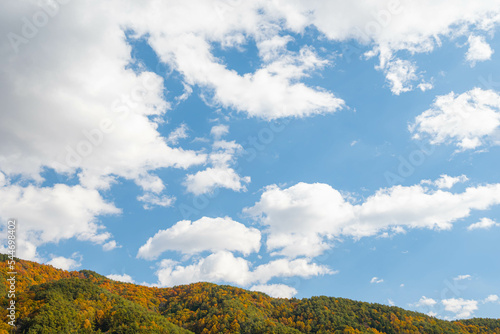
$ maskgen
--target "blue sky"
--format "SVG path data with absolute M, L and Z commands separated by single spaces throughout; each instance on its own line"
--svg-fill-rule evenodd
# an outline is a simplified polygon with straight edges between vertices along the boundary
M 97 3 L 49 2 L 39 6 L 29 2 L 7 1 L 1 15 L 1 100 L 6 102 L 0 115 L 0 217 L 5 221 L 11 216 L 19 219 L 19 257 L 71 270 L 90 269 L 115 279 L 149 285 L 170 286 L 200 281 L 230 284 L 280 297 L 324 295 L 395 305 L 444 318 L 498 317 L 499 299 L 500 176 L 498 172 L 500 121 L 499 39 L 495 34 L 500 18 L 498 2 L 409 1 L 369 2 L 364 5 L 299 1 L 285 5 L 267 1 L 246 2 L 221 0 L 204 2 Z

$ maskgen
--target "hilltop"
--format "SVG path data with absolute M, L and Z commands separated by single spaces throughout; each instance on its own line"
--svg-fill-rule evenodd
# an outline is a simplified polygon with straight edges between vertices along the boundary
M 276 299 L 259 292 L 254 292 L 230 286 L 207 283 L 198 283 L 170 288 L 157 288 L 117 282 L 89 270 L 67 271 L 29 261 L 19 260 L 16 265 L 17 277 L 17 333 L 315 333 L 500 333 L 500 320 L 488 319 L 473 319 L 450 322 L 400 308 L 325 296 L 302 299 Z M 10 327 L 5 321 L 7 313 L 7 283 L 0 287 L 2 297 L 2 320 L 0 333 L 8 333 Z M 8 269 L 5 255 L 0 255 L 0 279 L 5 283 Z

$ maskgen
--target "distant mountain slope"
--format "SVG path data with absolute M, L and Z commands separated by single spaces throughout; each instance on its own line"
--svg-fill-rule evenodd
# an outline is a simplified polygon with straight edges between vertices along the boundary
M 408 311 L 400 308 L 354 301 L 342 298 L 316 297 L 305 299 L 276 299 L 259 292 L 253 292 L 238 288 L 207 283 L 199 283 L 162 289 L 117 282 L 91 271 L 86 270 L 69 272 L 33 262 L 20 260 L 17 265 L 17 293 L 18 319 L 16 333 L 239 333 L 432 333 L 500 333 L 500 320 L 488 319 L 474 319 L 451 322 L 440 320 L 420 313 Z M 10 327 L 6 322 L 7 291 L 5 284 L 0 286 L 2 302 L 0 333 L 8 333 Z M 5 283 L 8 270 L 5 255 L 0 255 L 0 279 Z

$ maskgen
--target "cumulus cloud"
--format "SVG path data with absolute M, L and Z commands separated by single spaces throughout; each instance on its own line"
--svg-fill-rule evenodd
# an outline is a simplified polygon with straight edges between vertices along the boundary
M 99 215 L 120 213 L 113 204 L 106 202 L 95 189 L 107 189 L 120 178 L 133 180 L 147 192 L 159 193 L 164 187 L 161 179 L 150 174 L 153 170 L 165 167 L 185 168 L 205 162 L 206 156 L 192 151 L 169 147 L 156 129 L 171 105 L 164 98 L 164 80 L 156 74 L 143 69 L 135 71 L 129 66 L 132 60 L 131 49 L 124 32 L 125 14 L 116 8 L 117 2 L 102 3 L 97 1 L 60 5 L 56 2 L 6 1 L 0 15 L 0 30 L 9 34 L 0 43 L 0 72 L 0 96 L 5 110 L 0 114 L 0 171 L 9 178 L 20 176 L 22 180 L 36 181 L 28 186 L 11 185 L 0 189 L 0 216 L 18 216 L 23 227 L 19 232 L 22 242 L 19 249 L 19 256 L 28 259 L 37 259 L 36 247 L 48 243 L 75 237 L 105 245 L 104 250 L 114 247 L 109 233 L 103 232 L 98 220 Z M 58 184 L 52 187 L 40 187 L 43 172 L 48 169 L 55 171 L 61 180 L 77 176 L 80 184 L 69 186 Z M 49 22 L 39 27 L 24 28 L 22 17 L 32 22 L 34 15 L 42 16 L 47 8 L 57 14 L 48 17 Z
M 415 304 L 415 306 L 420 307 L 424 306 L 431 307 L 437 304 L 437 303 L 434 299 L 425 297 L 426 296 L 422 296 L 420 300 Z
M 291 298 L 299 292 L 294 288 L 283 284 L 263 284 L 261 285 L 255 285 L 250 288 L 250 291 L 257 291 L 262 292 L 274 298 Z
M 168 229 L 159 231 L 144 244 L 138 251 L 138 257 L 148 259 L 155 259 L 164 252 L 169 250 L 181 252 L 185 254 L 194 254 L 206 251 L 216 252 L 224 250 L 240 252 L 245 255 L 259 251 L 261 236 L 260 231 L 254 228 L 249 228 L 242 224 L 233 220 L 228 217 L 222 218 L 214 218 L 205 217 L 193 222 L 186 220 L 180 221 Z
M 226 167 L 211 167 L 201 171 L 200 171 L 195 174 L 188 174 L 185 181 L 186 189 L 195 195 L 199 195 L 211 192 L 218 188 L 223 188 L 230 189 L 234 191 L 246 191 L 246 187 L 245 184 L 250 182 L 250 176 L 242 177 L 232 168 Z
M 491 227 L 500 226 L 500 224 L 496 222 L 491 219 L 487 218 L 481 218 L 481 220 L 468 226 L 467 228 L 469 231 L 479 229 L 490 229 Z
M 308 16 L 309 21 L 330 40 L 341 41 L 354 39 L 373 48 L 366 56 L 379 56 L 380 62 L 377 68 L 384 72 L 394 95 L 413 89 L 412 82 L 420 79 L 420 75 L 416 73 L 416 65 L 407 60 L 401 59 L 395 56 L 398 52 L 407 51 L 413 54 L 417 53 L 430 52 L 442 44 L 441 38 L 455 38 L 459 36 L 468 35 L 470 31 L 490 31 L 497 25 L 500 20 L 498 5 L 496 0 L 479 3 L 472 3 L 465 0 L 455 1 L 446 0 L 434 1 L 427 0 L 418 2 L 398 1 L 383 2 L 375 1 L 366 1 L 361 4 L 356 2 L 347 3 L 339 2 L 305 1 L 298 2 L 298 6 L 313 13 Z
M 484 299 L 483 303 L 496 302 L 499 300 L 499 296 L 497 295 L 491 294 L 493 295 L 490 295 L 486 298 Z
M 376 235 L 387 230 L 400 227 L 413 228 L 450 229 L 455 221 L 469 216 L 472 210 L 485 210 L 500 203 L 500 184 L 491 184 L 466 188 L 463 192 L 455 193 L 449 191 L 429 189 L 421 185 L 407 186 L 396 186 L 379 190 L 359 204 L 352 204 L 337 190 L 326 184 L 317 183 L 313 184 L 299 183 L 286 189 L 273 185 L 267 187 L 259 200 L 253 207 L 245 208 L 244 212 L 266 226 L 267 239 L 266 244 L 268 249 L 278 254 L 290 257 L 304 256 L 315 257 L 331 247 L 331 240 L 345 236 L 357 238 Z
M 453 278 L 453 280 L 470 280 L 472 276 L 467 274 L 465 275 L 458 275 L 458 276 Z
M 423 296 L 418 302 L 414 304 L 410 304 L 411 306 L 428 308 L 427 309 L 436 307 L 438 305 L 442 305 L 445 311 L 453 313 L 455 314 L 451 317 L 446 316 L 445 319 L 451 319 L 449 318 L 458 319 L 467 318 L 473 315 L 473 314 L 478 308 L 479 303 L 485 304 L 486 303 L 497 302 L 500 298 L 496 295 L 492 294 L 480 301 L 472 299 L 455 298 L 443 299 L 439 301 L 434 299 Z M 438 312 L 431 311 L 427 314 L 434 316 L 438 316 Z M 471 275 L 460 275 L 459 277 L 463 276 L 465 277 Z
M 207 162 L 207 156 L 198 152 L 168 147 L 186 135 L 183 125 L 165 139 L 156 129 L 172 105 L 164 96 L 164 79 L 140 66 L 136 70 L 129 66 L 133 61 L 128 39 L 144 37 L 160 60 L 180 75 L 187 95 L 179 97 L 179 102 L 192 92 L 192 86 L 200 86 L 208 102 L 237 110 L 249 116 L 270 119 L 285 117 L 300 117 L 333 112 L 344 107 L 344 101 L 325 89 L 309 86 L 303 81 L 315 72 L 333 64 L 308 45 L 292 50 L 287 47 L 292 35 L 303 33 L 307 27 L 314 26 L 323 37 L 340 42 L 354 39 L 367 44 L 380 59 L 379 68 L 385 71 L 393 91 L 397 93 L 410 89 L 411 84 L 419 75 L 413 62 L 396 55 L 399 51 L 428 52 L 439 44 L 439 38 L 493 30 L 499 19 L 497 2 L 447 1 L 382 4 L 378 1 L 368 1 L 361 6 L 357 3 L 298 1 L 286 5 L 265 1 L 227 3 L 221 0 L 159 3 L 155 1 L 144 1 L 139 4 L 131 1 L 90 1 L 58 5 L 54 2 L 50 8 L 58 14 L 49 17 L 50 23 L 34 29 L 31 36 L 23 36 L 21 19 L 43 11 L 41 4 L 31 1 L 7 1 L 0 16 L 0 29 L 9 32 L 0 45 L 1 61 L 0 96 L 4 106 L 0 124 L 0 170 L 8 177 L 20 174 L 41 183 L 44 168 L 49 168 L 64 176 L 78 176 L 83 187 L 105 190 L 120 178 L 133 180 L 148 193 L 158 194 L 164 183 L 158 178 L 146 183 L 154 170 L 166 167 L 185 168 Z M 242 192 L 250 178 L 240 176 L 229 166 L 214 166 L 190 176 L 186 182 L 202 186 L 188 188 L 196 193 L 204 193 L 220 186 Z M 214 48 L 240 48 L 254 42 L 263 63 L 251 73 L 239 74 L 214 55 Z M 483 132 L 461 140 L 462 147 L 476 147 Z M 168 206 L 167 197 L 139 197 L 156 205 Z
M 110 251 L 116 248 L 121 248 L 121 246 L 119 246 L 115 240 L 111 240 L 111 241 L 105 243 L 102 247 L 104 251 Z
M 37 187 L 32 185 L 24 187 L 16 185 L 5 186 L 0 188 L 0 216 L 3 221 L 11 217 L 19 217 L 20 225 L 18 232 L 19 241 L 18 256 L 22 258 L 32 260 L 37 259 L 36 247 L 48 243 L 56 243 L 60 241 L 75 238 L 79 240 L 87 240 L 99 244 L 106 243 L 111 236 L 109 232 L 104 232 L 97 218 L 102 215 L 117 214 L 122 212 L 112 204 L 105 201 L 97 190 L 83 188 L 81 185 L 70 186 L 59 184 L 52 187 Z
M 462 298 L 453 298 L 449 299 L 444 299 L 441 301 L 445 308 L 445 310 L 450 312 L 455 313 L 455 318 L 466 318 L 471 316 L 478 308 L 477 304 L 479 303 L 475 300 L 466 300 Z
M 440 189 L 451 189 L 454 185 L 458 183 L 462 183 L 468 181 L 468 178 L 464 175 L 454 177 L 444 174 L 442 174 L 438 180 L 432 181 L 428 180 L 424 180 L 420 183 L 425 184 L 431 184 L 436 186 Z
M 234 191 L 247 191 L 245 184 L 252 180 L 249 176 L 241 177 L 231 166 L 235 161 L 235 157 L 239 155 L 243 152 L 243 147 L 234 141 L 216 140 L 212 146 L 212 151 L 209 155 L 209 161 L 212 166 L 196 173 L 187 175 L 184 184 L 188 192 L 198 195 L 212 192 L 218 188 L 223 188 L 230 189 Z M 216 137 L 223 135 L 225 128 L 218 128 L 214 131 L 212 127 L 213 135 Z
M 8 1 L 1 15 L 1 30 L 10 32 L 0 47 L 3 57 L 0 97 L 7 111 L 2 113 L 0 151 L 5 159 L 0 160 L 0 169 L 8 175 L 21 174 L 40 181 L 42 168 L 49 167 L 60 173 L 74 173 L 81 168 L 79 175 L 83 184 L 93 187 L 107 187 L 115 176 L 136 180 L 156 169 L 164 167 L 184 168 L 205 162 L 206 157 L 195 152 L 166 146 L 186 135 L 183 126 L 169 138 L 162 138 L 156 128 L 172 104 L 164 99 L 164 79 L 142 68 L 135 72 L 129 65 L 132 61 L 131 49 L 124 31 L 131 31 L 129 38 L 145 38 L 161 61 L 180 74 L 187 92 L 197 85 L 207 90 L 213 103 L 266 119 L 294 116 L 298 117 L 334 112 L 344 106 L 344 101 L 327 90 L 306 85 L 301 81 L 314 72 L 332 64 L 329 60 L 322 59 L 312 47 L 306 45 L 297 50 L 289 50 L 286 45 L 293 39 L 290 34 L 301 34 L 308 26 L 315 26 L 322 35 L 331 40 L 342 42 L 355 39 L 372 47 L 371 55 L 380 55 L 380 69 L 384 70 L 395 94 L 412 89 L 411 82 L 419 79 L 414 62 L 395 56 L 398 51 L 427 52 L 440 44 L 439 36 L 454 37 L 475 31 L 490 31 L 497 25 L 500 17 L 496 1 L 475 2 L 442 0 L 408 3 L 368 1 L 363 4 L 313 1 L 298 1 L 285 5 L 264 1 L 226 3 L 222 0 L 160 3 L 154 1 L 135 2 L 93 1 L 58 6 L 49 24 L 35 30 L 34 36 L 23 37 L 19 25 L 20 18 L 29 17 L 43 9 L 33 1 Z M 250 43 L 256 43 L 263 64 L 253 72 L 240 75 L 215 56 L 213 48 L 241 48 Z M 86 13 L 92 13 L 92 25 L 100 29 L 89 29 Z M 468 148 L 475 143 L 463 142 Z M 471 36 L 471 46 L 477 38 Z
M 418 79 L 416 72 L 416 68 L 415 64 L 407 60 L 396 59 L 387 63 L 384 69 L 387 81 L 389 82 L 391 90 L 395 95 L 399 95 L 403 92 L 409 91 L 413 89 L 412 82 Z
M 106 277 L 112 280 L 113 280 L 126 283 L 135 283 L 135 282 L 131 276 L 127 274 L 121 274 L 123 275 L 117 274 L 109 274 L 111 275 L 107 275 Z
M 469 62 L 471 67 L 475 66 L 476 62 L 483 61 L 491 59 L 493 52 L 490 46 L 485 40 L 484 36 L 476 36 L 472 35 L 468 37 L 469 48 L 465 56 L 467 61 Z
M 222 282 L 246 286 L 256 283 L 265 284 L 274 277 L 291 277 L 295 276 L 305 278 L 309 278 L 315 276 L 329 274 L 334 274 L 335 272 L 324 266 L 312 263 L 305 259 L 288 260 L 284 259 L 277 260 L 258 266 L 251 270 L 251 263 L 243 258 L 239 257 L 235 257 L 232 253 L 225 251 L 219 251 L 189 265 L 182 265 L 174 261 L 167 259 L 161 261 L 159 270 L 157 272 L 159 286 L 170 286 L 182 284 L 186 284 L 203 281 L 208 281 L 216 283 Z
M 56 268 L 64 270 L 72 270 L 77 268 L 81 266 L 82 256 L 77 253 L 74 253 L 71 258 L 67 258 L 62 256 L 55 256 L 49 261 L 45 264 L 51 265 Z
M 474 149 L 488 144 L 497 145 L 500 143 L 499 137 L 500 117 L 500 96 L 497 92 L 490 90 L 484 90 L 479 88 L 475 88 L 459 95 L 452 92 L 446 95 L 438 96 L 435 100 L 431 108 L 416 117 L 415 122 L 409 127 L 415 138 L 427 137 L 432 144 L 450 143 L 455 145 L 461 150 Z
M 52 168 L 59 173 L 74 173 L 81 168 L 81 181 L 83 185 L 95 187 L 95 183 L 87 183 L 93 180 L 113 180 L 105 176 L 113 175 L 135 180 L 155 169 L 163 167 L 175 167 L 184 168 L 205 162 L 205 157 L 192 152 L 168 147 L 156 128 L 157 124 L 149 118 L 163 116 L 170 106 L 163 96 L 164 83 L 161 77 L 145 70 L 136 72 L 127 65 L 132 61 L 131 48 L 126 39 L 123 26 L 125 15 L 121 10 L 113 9 L 115 2 L 105 3 L 93 1 L 85 3 L 73 3 L 60 6 L 57 14 L 31 38 L 19 45 L 6 45 L 7 39 L 3 40 L 1 48 L 3 56 L 0 68 L 3 74 L 0 80 L 0 97 L 5 107 L 0 124 L 0 170 L 9 175 L 21 174 L 39 181 L 44 167 Z M 1 15 L 1 30 L 19 34 L 21 17 L 31 18 L 35 12 L 43 12 L 42 6 L 30 1 L 9 1 Z M 91 25 L 100 29 L 88 29 L 89 23 L 86 13 L 92 13 Z

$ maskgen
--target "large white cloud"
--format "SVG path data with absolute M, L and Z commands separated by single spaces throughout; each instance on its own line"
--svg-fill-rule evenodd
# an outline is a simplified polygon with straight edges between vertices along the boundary
M 376 1 L 350 2 L 317 0 L 296 2 L 301 8 L 311 10 L 309 21 L 330 39 L 340 41 L 354 39 L 373 47 L 372 51 L 367 53 L 369 57 L 378 55 L 380 59 L 380 64 L 377 68 L 384 71 L 393 93 L 397 94 L 413 89 L 411 82 L 420 79 L 416 65 L 397 56 L 398 51 L 408 51 L 412 53 L 429 52 L 441 45 L 441 38 L 455 38 L 459 36 L 468 36 L 471 30 L 480 33 L 492 30 L 500 21 L 500 2 L 496 0 L 478 2 L 445 0 L 403 1 L 396 0 L 385 2 Z
M 287 43 L 293 40 L 289 33 L 302 33 L 307 26 L 314 26 L 329 39 L 341 42 L 356 40 L 373 48 L 366 56 L 379 56 L 380 64 L 376 67 L 385 73 L 393 93 L 397 94 L 413 89 L 412 82 L 422 79 L 415 63 L 397 56 L 398 51 L 428 52 L 441 45 L 441 38 L 453 38 L 492 31 L 500 20 L 499 0 L 477 2 L 444 0 L 411 2 L 394 0 L 389 2 L 371 1 L 358 2 L 328 1 L 255 1 L 251 2 L 219 0 L 187 3 L 175 1 L 164 3 L 152 2 L 156 11 L 161 14 L 147 16 L 147 23 L 135 21 L 134 29 L 141 34 L 149 34 L 149 42 L 165 62 L 171 63 L 181 73 L 189 84 L 196 84 L 213 90 L 213 100 L 221 105 L 243 111 L 251 115 L 270 119 L 285 116 L 304 116 L 316 113 L 332 112 L 342 107 L 344 102 L 330 93 L 306 86 L 298 81 L 311 70 L 320 69 L 328 63 L 319 58 L 311 48 L 305 46 L 298 52 L 287 51 Z M 224 48 L 235 47 L 241 50 L 252 40 L 256 42 L 263 65 L 254 72 L 240 75 L 225 66 L 211 53 L 214 42 Z M 473 47 L 468 57 L 485 59 L 484 46 L 480 56 L 477 47 Z M 145 11 L 151 10 L 141 3 Z
M 158 285 L 163 286 L 170 286 L 182 284 L 186 284 L 203 281 L 208 281 L 216 283 L 225 282 L 245 286 L 256 283 L 265 284 L 274 277 L 295 277 L 309 278 L 315 276 L 329 274 L 334 274 L 335 272 L 324 266 L 312 263 L 305 259 L 296 259 L 291 261 L 284 259 L 277 260 L 255 267 L 252 271 L 250 262 L 243 258 L 239 257 L 235 257 L 232 253 L 225 251 L 220 251 L 189 265 L 183 265 L 171 260 L 162 260 L 157 274 L 158 278 Z
M 296 1 L 288 3 L 261 1 L 146 1 L 71 2 L 46 10 L 31 1 L 10 1 L 4 3 L 0 27 L 7 34 L 0 47 L 1 65 L 0 94 L 4 107 L 0 129 L 1 170 L 8 174 L 22 173 L 38 179 L 44 165 L 60 172 L 75 172 L 79 167 L 82 184 L 103 188 L 109 187 L 114 175 L 138 181 L 157 168 L 173 166 L 182 168 L 205 162 L 205 156 L 177 148 L 170 148 L 156 130 L 158 117 L 164 115 L 171 105 L 163 96 L 163 79 L 148 71 L 136 72 L 128 67 L 131 57 L 124 30 L 131 29 L 139 36 L 145 36 L 161 60 L 180 73 L 187 86 L 198 85 L 212 90 L 213 102 L 267 119 L 288 116 L 302 116 L 335 111 L 344 105 L 343 101 L 321 88 L 309 87 L 300 81 L 311 72 L 329 65 L 309 46 L 305 45 L 298 51 L 287 50 L 287 43 L 294 39 L 288 34 L 303 32 L 306 27 L 313 25 L 328 38 L 337 41 L 358 40 L 369 44 L 374 50 L 368 55 L 380 55 L 380 67 L 384 70 L 395 93 L 406 91 L 419 76 L 413 63 L 393 55 L 400 50 L 415 52 L 429 51 L 439 44 L 439 36 L 447 37 L 466 34 L 471 30 L 486 31 L 493 29 L 499 20 L 498 0 L 476 2 L 443 0 L 439 1 L 391 2 L 366 1 L 362 4 L 337 1 Z M 213 47 L 244 49 L 251 42 L 256 42 L 263 65 L 254 72 L 242 75 L 231 69 L 213 55 Z
M 155 259 L 164 252 L 168 250 L 179 251 L 185 254 L 193 254 L 208 251 L 215 252 L 224 250 L 240 252 L 245 255 L 259 251 L 261 236 L 260 231 L 254 228 L 249 228 L 242 224 L 233 220 L 228 217 L 222 218 L 214 218 L 205 217 L 193 222 L 186 220 L 181 221 L 166 230 L 161 230 L 148 240 L 138 251 L 138 257 L 149 259 Z
M 161 2 L 150 1 L 136 8 L 132 28 L 140 35 L 147 35 L 149 43 L 160 56 L 161 60 L 170 64 L 183 75 L 185 81 L 190 85 L 198 85 L 209 90 L 212 97 L 212 102 L 244 112 L 250 116 L 255 116 L 267 119 L 290 116 L 304 116 L 335 111 L 341 108 L 344 102 L 329 92 L 305 85 L 299 81 L 310 72 L 323 67 L 329 62 L 318 57 L 314 50 L 307 46 L 296 52 L 287 51 L 283 43 L 272 46 L 265 42 L 276 38 L 282 29 L 284 14 L 280 11 L 280 7 L 268 2 L 220 1 L 199 1 L 187 3 L 179 1 Z M 254 72 L 241 75 L 229 68 L 212 54 L 213 43 L 223 48 L 236 47 L 242 49 L 245 44 L 254 40 L 257 44 L 264 64 Z M 291 6 L 291 15 L 304 16 Z M 137 12 L 142 12 L 145 16 L 141 19 Z M 163 14 L 151 15 L 152 10 Z
M 451 93 L 437 97 L 430 109 L 417 116 L 414 123 L 410 126 L 410 130 L 415 134 L 414 138 L 418 139 L 427 136 L 432 144 L 451 143 L 457 145 L 459 150 L 474 149 L 487 144 L 496 145 L 500 143 L 499 131 L 500 125 L 500 95 L 496 92 L 492 90 L 484 90 L 479 88 L 475 88 L 462 94 Z
M 117 214 L 122 212 L 112 204 L 105 201 L 101 196 L 98 191 L 84 188 L 78 185 L 70 186 L 59 184 L 52 187 L 41 187 L 31 186 L 23 187 L 15 185 L 0 187 L 0 219 L 17 218 L 19 226 L 17 230 L 19 243 L 18 256 L 27 259 L 33 259 L 37 258 L 36 247 L 46 243 L 56 243 L 62 240 L 73 238 L 90 241 L 99 244 L 109 241 L 110 233 L 103 231 L 103 227 L 98 222 L 97 217 L 102 215 Z
M 157 125 L 150 117 L 163 115 L 169 108 L 169 103 L 163 99 L 163 79 L 154 73 L 143 71 L 139 73 L 128 67 L 131 57 L 131 48 L 127 43 L 123 26 L 125 15 L 118 9 L 112 9 L 118 2 L 72 2 L 59 6 L 57 14 L 52 17 L 33 1 L 6 1 L 0 17 L 0 30 L 17 35 L 25 39 L 26 43 L 9 45 L 7 38 L 2 39 L 0 70 L 0 98 L 3 104 L 0 126 L 0 169 L 7 174 L 22 174 L 39 180 L 42 167 L 53 167 L 56 171 L 74 173 L 81 167 L 80 177 L 83 185 L 94 187 L 108 187 L 113 178 L 104 178 L 110 174 L 138 181 L 156 168 L 173 166 L 183 168 L 204 162 L 205 157 L 194 152 L 169 148 L 156 129 Z M 40 24 L 42 15 L 48 17 L 45 25 Z M 31 26 L 33 32 L 27 35 Z
M 285 189 L 273 185 L 266 188 L 259 201 L 252 207 L 243 210 L 267 227 L 267 248 L 277 254 L 293 257 L 304 255 L 313 258 L 332 246 L 330 240 L 346 236 L 356 238 L 375 235 L 389 229 L 402 233 L 405 228 L 449 229 L 458 220 L 469 216 L 472 210 L 485 210 L 500 203 L 500 184 L 490 184 L 466 188 L 461 194 L 425 187 L 421 185 L 407 186 L 396 186 L 379 190 L 360 204 L 352 204 L 337 190 L 326 184 L 314 184 L 301 183 Z

